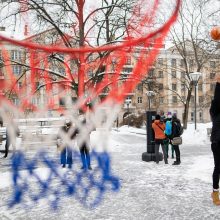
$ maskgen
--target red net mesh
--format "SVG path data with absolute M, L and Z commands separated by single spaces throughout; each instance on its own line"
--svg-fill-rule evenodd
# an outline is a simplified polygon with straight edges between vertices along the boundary
M 152 32 L 144 35 L 144 27 L 152 25 L 161 1 L 155 0 L 151 8 L 149 8 L 145 15 L 140 18 L 138 23 L 133 22 L 137 18 L 138 8 L 135 8 L 128 24 L 128 36 L 120 43 L 94 48 L 88 46 L 72 48 L 63 47 L 59 41 L 50 45 L 42 45 L 34 43 L 29 40 L 21 41 L 0 36 L 2 52 L 6 75 L 5 80 L 1 82 L 1 89 L 6 92 L 1 95 L 1 100 L 9 101 L 10 94 L 15 94 L 19 99 L 19 109 L 24 112 L 26 108 L 30 108 L 34 111 L 38 111 L 40 107 L 31 101 L 39 89 L 44 87 L 46 91 L 46 105 L 44 109 L 51 109 L 55 108 L 55 103 L 63 97 L 65 98 L 66 94 L 74 90 L 78 98 L 77 109 L 85 109 L 86 103 L 91 102 L 95 105 L 105 102 L 112 102 L 121 103 L 127 94 L 133 91 L 137 85 L 146 75 L 154 62 L 173 23 L 176 21 L 181 0 L 176 0 L 176 6 L 172 15 L 163 26 Z M 4 44 L 6 42 L 25 49 L 25 54 L 24 67 L 29 67 L 27 71 L 26 76 L 22 88 L 18 88 L 18 78 L 14 76 L 9 53 Z M 51 75 L 51 68 L 52 64 L 50 60 L 55 57 L 62 59 L 62 63 L 61 68 L 65 71 L 65 75 L 60 77 L 61 74 L 55 71 Z M 123 68 L 135 58 L 135 62 L 126 78 L 122 74 Z M 100 58 L 97 53 L 105 51 L 107 55 Z M 90 70 L 95 71 L 94 77 L 87 76 Z M 26 1 L 21 1 L 21 10 L 25 9 L 25 5 Z M 59 93 L 54 96 L 53 91 L 54 85 Z M 102 95 L 105 94 L 101 100 L 96 99 Z M 56 109 L 61 112 L 64 110 L 60 107 Z M 74 62 L 78 68 L 74 68 Z M 94 59 L 87 59 L 92 56 Z M 36 84 L 40 81 L 41 85 Z

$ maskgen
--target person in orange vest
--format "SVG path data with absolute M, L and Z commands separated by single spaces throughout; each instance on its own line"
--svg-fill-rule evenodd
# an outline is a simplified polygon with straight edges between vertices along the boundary
M 159 120 L 161 119 L 160 115 L 156 115 L 155 120 L 152 124 L 152 127 L 154 131 L 155 135 L 155 148 L 156 162 L 158 165 L 159 161 L 159 149 L 160 145 L 161 145 L 163 153 L 164 160 L 165 164 L 168 164 L 167 156 L 165 148 L 164 142 L 166 139 L 165 133 L 164 132 L 165 128 L 165 124 L 163 120 Z

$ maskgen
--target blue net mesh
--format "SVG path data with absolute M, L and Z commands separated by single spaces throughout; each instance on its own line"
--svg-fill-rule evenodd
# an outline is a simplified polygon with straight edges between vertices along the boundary
M 17 204 L 21 204 L 28 208 L 32 207 L 43 200 L 47 202 L 53 209 L 57 209 L 59 205 L 59 201 L 64 197 L 73 197 L 86 207 L 92 208 L 98 205 L 102 200 L 105 192 L 109 190 L 118 191 L 120 187 L 119 179 L 111 174 L 111 169 L 110 157 L 107 152 L 103 152 L 99 153 L 94 151 L 91 152 L 91 159 L 96 165 L 93 170 L 81 169 L 77 165 L 77 163 L 80 159 L 80 153 L 77 151 L 73 151 L 73 163 L 71 169 L 62 169 L 56 158 L 49 157 L 48 153 L 44 151 L 37 153 L 32 159 L 28 158 L 21 152 L 17 152 L 13 155 L 12 160 L 13 188 L 13 195 L 8 207 L 11 207 Z

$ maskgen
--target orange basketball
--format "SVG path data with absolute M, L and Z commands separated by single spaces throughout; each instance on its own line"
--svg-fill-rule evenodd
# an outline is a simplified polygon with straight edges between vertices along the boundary
M 213 27 L 210 33 L 211 38 L 214 40 L 220 40 L 220 26 L 216 26 L 214 27 Z

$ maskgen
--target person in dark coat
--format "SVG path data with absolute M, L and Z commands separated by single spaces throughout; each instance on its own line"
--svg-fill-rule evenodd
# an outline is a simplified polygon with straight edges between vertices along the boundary
M 177 118 L 176 114 L 173 114 L 172 119 L 172 134 L 171 139 L 172 137 L 171 142 L 173 138 L 176 137 L 180 137 L 180 133 L 181 123 L 179 119 Z M 174 150 L 176 155 L 176 161 L 173 161 L 175 162 L 171 165 L 180 165 L 181 162 L 180 157 L 180 152 L 179 145 L 173 145 Z
M 80 121 L 81 125 L 77 132 L 78 132 L 78 144 L 80 152 L 81 157 L 82 165 L 81 169 L 87 169 L 92 170 L 90 156 L 90 145 L 89 147 L 90 134 L 93 129 L 89 127 L 87 122 L 85 118 L 84 119 L 84 115 L 83 117 Z
M 211 148 L 213 153 L 214 161 L 213 180 L 213 190 L 212 195 L 213 203 L 216 205 L 220 205 L 219 194 L 219 187 L 220 167 L 220 77 L 217 77 L 217 81 L 214 93 L 214 97 L 211 103 L 210 112 L 212 123 L 211 142 Z

